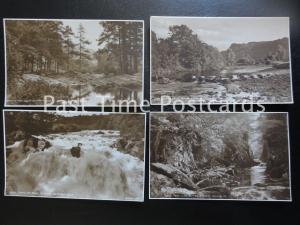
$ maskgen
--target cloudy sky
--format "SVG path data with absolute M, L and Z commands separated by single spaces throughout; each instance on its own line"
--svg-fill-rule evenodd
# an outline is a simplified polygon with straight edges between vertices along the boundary
M 245 43 L 255 41 L 266 41 L 278 39 L 284 37 L 289 37 L 289 19 L 286 17 L 264 17 L 242 18 L 211 18 L 207 17 L 199 18 L 159 17 L 151 17 L 151 29 L 156 33 L 158 38 L 166 38 L 169 33 L 169 26 L 185 24 L 195 32 L 193 33 L 197 33 L 201 40 L 216 47 L 220 50 L 226 50 L 233 43 Z
M 97 41 L 96 41 L 99 37 L 103 30 L 102 26 L 99 23 L 99 21 L 85 20 L 63 20 L 63 24 L 71 27 L 75 35 L 76 34 L 77 34 L 79 26 L 79 24 L 82 24 L 84 26 L 86 34 L 85 36 L 87 40 L 91 42 L 91 44 L 87 47 L 95 51 L 98 49 Z

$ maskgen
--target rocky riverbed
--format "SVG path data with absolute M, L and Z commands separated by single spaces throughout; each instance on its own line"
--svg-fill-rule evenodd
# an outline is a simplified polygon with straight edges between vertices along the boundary
M 6 195 L 35 196 L 54 197 L 73 198 L 105 199 L 116 200 L 129 200 L 140 201 L 143 199 L 144 165 L 144 160 L 119 150 L 117 144 L 121 137 L 119 131 L 111 130 L 85 130 L 77 132 L 71 132 L 34 136 L 16 142 L 11 145 L 7 146 L 6 169 Z M 81 148 L 79 156 L 74 157 L 69 150 L 76 145 L 81 144 Z M 143 148 L 138 150 L 142 152 Z
M 218 199 L 261 200 L 290 200 L 289 164 L 285 114 L 243 114 L 239 113 L 233 114 L 194 114 L 184 113 L 180 114 L 157 113 L 151 116 L 150 189 L 150 198 L 185 198 Z
M 190 174 L 183 173 L 167 165 L 151 164 L 151 198 L 191 198 L 214 199 L 226 199 L 249 200 L 289 200 L 290 192 L 288 180 L 288 177 L 275 180 L 269 179 L 267 175 L 263 175 L 263 177 L 265 178 L 257 182 L 253 183 L 253 180 L 257 180 L 262 174 L 258 171 L 256 171 L 258 166 L 242 169 L 227 167 L 218 167 L 207 169 L 202 169 L 198 171 L 194 171 Z
M 170 96 L 172 101 L 179 100 L 186 103 L 191 100 L 194 104 L 205 103 L 213 103 L 254 102 L 291 102 L 291 94 L 290 73 L 289 69 L 278 69 L 267 67 L 261 67 L 259 68 L 241 68 L 224 72 L 224 73 L 217 76 L 201 77 L 197 80 L 196 75 L 186 82 L 175 80 L 169 80 L 165 82 L 152 81 L 152 104 L 161 104 L 161 96 Z

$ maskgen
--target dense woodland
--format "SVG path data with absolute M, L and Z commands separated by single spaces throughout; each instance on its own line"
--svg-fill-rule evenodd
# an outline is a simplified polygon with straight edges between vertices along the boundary
M 288 165 L 288 156 L 287 131 L 286 118 L 285 114 L 279 114 L 273 113 L 256 116 L 249 116 L 249 114 L 224 114 L 220 115 L 214 114 L 197 114 L 193 115 L 185 114 L 167 114 L 165 115 L 159 114 L 152 116 L 152 127 L 151 138 L 152 142 L 151 155 L 151 162 L 157 162 L 168 163 L 175 165 L 183 170 L 189 171 L 199 167 L 211 167 L 219 164 L 227 166 L 232 165 L 239 167 L 249 167 L 255 164 L 254 157 L 253 147 L 250 140 L 250 136 L 256 133 L 260 133 L 262 138 L 259 144 L 261 150 L 258 159 L 265 161 L 271 158 L 285 164 L 286 169 Z M 185 146 L 185 148 L 180 150 L 181 146 Z M 256 128 L 251 126 L 256 123 Z M 272 151 L 273 157 L 270 151 Z
M 25 73 L 46 74 L 54 74 L 74 72 L 80 73 L 87 72 L 91 73 L 95 72 L 119 74 L 133 74 L 141 71 L 141 66 L 143 39 L 143 25 L 139 22 L 116 22 L 104 21 L 98 23 L 105 29 L 97 39 L 98 43 L 99 49 L 91 49 L 89 45 L 91 40 L 86 35 L 84 26 L 80 24 L 77 30 L 72 30 L 71 26 L 66 26 L 60 21 L 22 20 L 23 21 L 11 20 L 5 21 L 6 33 L 7 62 L 9 77 Z M 96 67 L 92 62 L 97 60 Z
M 85 130 L 114 130 L 120 132 L 120 138 L 117 143 L 116 147 L 121 151 L 129 153 L 138 157 L 143 161 L 144 155 L 144 115 L 140 114 L 115 114 L 87 115 L 65 116 L 63 114 L 39 112 L 5 112 L 6 145 L 12 145 L 17 141 L 33 139 L 33 135 L 45 135 L 58 133 L 65 134 L 69 132 L 77 132 Z
M 104 129 L 119 130 L 122 132 L 130 134 L 131 132 L 128 131 L 128 127 L 131 127 L 131 131 L 135 131 L 133 135 L 141 139 L 144 135 L 144 117 L 141 113 L 140 115 L 134 114 L 114 114 L 92 115 L 87 115 L 65 116 L 55 113 L 33 112 L 5 112 L 6 124 L 6 134 L 8 135 L 12 134 L 15 135 L 15 132 L 19 130 L 26 136 L 31 135 L 45 135 L 53 133 L 69 132 L 73 132 L 83 130 Z M 13 140 L 7 139 L 11 145 L 11 141 L 16 141 L 14 138 Z
M 126 74 L 131 74 L 136 73 L 141 71 L 141 62 L 143 55 L 143 50 L 142 52 L 143 44 L 143 27 L 142 23 L 136 22 L 100 22 L 104 29 L 104 31 L 101 35 L 98 40 L 99 45 L 105 44 L 105 48 L 100 50 L 96 53 L 96 57 L 98 62 L 97 70 L 101 72 L 108 72 Z M 111 65 L 111 61 L 117 62 L 118 66 L 114 67 Z M 102 65 L 103 57 L 106 59 L 106 64 Z
M 266 165 L 266 179 L 270 179 L 270 183 L 266 182 L 256 184 L 258 188 L 252 187 L 253 193 L 249 192 L 249 196 L 244 195 L 243 198 L 255 198 L 260 196 L 260 191 L 266 191 L 268 185 L 288 185 L 289 169 L 289 161 L 286 114 L 256 114 L 231 114 L 154 114 L 151 118 L 151 167 L 152 171 L 151 192 L 152 197 L 200 197 L 212 195 L 213 197 L 236 198 L 235 194 L 251 189 L 238 189 L 242 186 L 252 186 L 246 182 L 249 178 L 245 177 L 243 173 L 253 167 L 262 163 Z M 288 192 L 283 194 L 284 198 L 289 196 Z
M 175 25 L 169 27 L 169 33 L 167 38 L 158 38 L 155 32 L 151 30 L 151 39 L 152 53 L 151 58 L 153 75 L 152 79 L 156 80 L 160 77 L 177 78 L 176 75 L 181 76 L 190 73 L 207 76 L 218 75 L 221 70 L 227 67 L 238 65 L 270 64 L 274 61 L 288 61 L 288 39 L 286 38 L 276 40 L 267 42 L 253 42 L 242 44 L 233 43 L 226 51 L 220 51 L 216 48 L 205 43 L 201 39 L 192 29 L 185 25 Z

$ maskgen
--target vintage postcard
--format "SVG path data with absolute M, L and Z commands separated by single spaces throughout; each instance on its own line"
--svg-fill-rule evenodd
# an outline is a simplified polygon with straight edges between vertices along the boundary
M 5 146 L 4 150 L 5 164 L 5 196 L 39 197 L 83 199 L 126 201 L 144 201 L 144 154 L 145 114 L 139 113 L 107 113 L 85 112 L 54 112 L 32 111 L 4 110 L 4 130 Z
M 267 201 L 291 201 L 290 159 L 289 152 L 288 119 L 288 113 L 152 113 L 150 119 L 151 128 L 150 133 L 150 193 L 150 199 L 191 199 L 224 200 Z
M 177 104 L 227 104 L 260 103 L 266 104 L 285 103 L 293 103 L 291 73 L 290 45 L 289 34 L 289 17 L 283 17 L 164 17 L 156 17 L 151 17 L 151 103 L 155 105 L 159 104 L 163 101 Z M 163 100 L 163 96 L 170 99 Z
M 141 104 L 143 97 L 143 77 L 144 25 L 143 21 L 133 20 L 75 20 L 53 19 L 4 19 L 6 63 L 6 94 L 5 105 L 10 106 L 31 106 L 72 104 L 90 106 L 110 106 L 115 105 L 122 101 L 134 101 L 137 105 Z

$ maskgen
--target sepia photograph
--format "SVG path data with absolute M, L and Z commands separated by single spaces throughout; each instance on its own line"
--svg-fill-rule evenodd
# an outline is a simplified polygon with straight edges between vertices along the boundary
M 257 201 L 291 201 L 290 159 L 289 150 L 288 119 L 288 113 L 152 113 L 150 119 L 150 163 L 149 194 L 151 199 L 179 199 L 228 200 Z
M 122 101 L 135 101 L 138 106 L 143 100 L 143 60 L 144 22 L 140 20 L 75 20 L 53 19 L 4 19 L 6 66 L 6 91 L 5 106 L 37 106 L 49 104 L 55 105 L 70 104 L 93 106 L 111 106 Z
M 144 178 L 145 162 L 144 158 L 145 126 L 145 113 L 107 113 L 85 112 L 56 112 L 34 111 L 4 110 L 4 130 L 5 146 L 4 150 L 5 166 L 5 196 L 40 197 L 124 201 L 144 201 Z
M 245 103 L 284 104 L 293 104 L 290 55 L 289 22 L 289 17 L 167 17 L 153 16 L 151 20 L 150 28 L 151 32 L 151 103 L 155 105 L 161 104 L 163 96 L 168 96 L 171 103 L 192 104 L 221 104 L 232 103 L 241 104 Z

